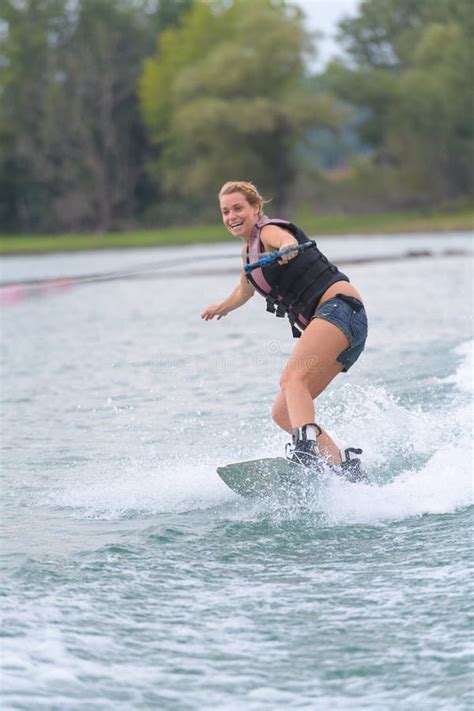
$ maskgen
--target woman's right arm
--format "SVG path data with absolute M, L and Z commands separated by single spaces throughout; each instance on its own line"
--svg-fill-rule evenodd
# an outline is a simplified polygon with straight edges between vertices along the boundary
M 255 293 L 255 289 L 248 281 L 243 271 L 242 273 L 239 284 L 225 300 L 218 304 L 210 304 L 201 314 L 201 318 L 207 321 L 210 320 L 216 316 L 218 320 L 228 314 L 229 312 L 238 308 L 247 302 Z

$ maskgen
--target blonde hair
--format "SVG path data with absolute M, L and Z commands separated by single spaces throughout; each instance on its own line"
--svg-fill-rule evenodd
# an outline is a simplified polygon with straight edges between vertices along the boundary
M 259 193 L 256 187 L 251 182 L 239 181 L 229 181 L 224 184 L 219 192 L 219 199 L 224 195 L 228 195 L 236 192 L 240 193 L 245 197 L 249 204 L 254 207 L 258 207 L 259 213 L 259 217 L 263 217 L 263 206 L 265 202 L 263 198 Z

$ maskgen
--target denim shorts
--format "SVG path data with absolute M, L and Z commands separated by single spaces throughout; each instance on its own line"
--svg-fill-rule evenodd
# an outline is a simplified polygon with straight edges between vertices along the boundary
M 336 294 L 336 296 L 329 299 L 318 308 L 312 318 L 321 318 L 333 324 L 341 330 L 347 337 L 350 344 L 348 348 L 340 353 L 336 360 L 344 365 L 342 371 L 346 372 L 356 361 L 364 349 L 368 331 L 367 317 L 364 306 L 360 300 L 344 294 Z

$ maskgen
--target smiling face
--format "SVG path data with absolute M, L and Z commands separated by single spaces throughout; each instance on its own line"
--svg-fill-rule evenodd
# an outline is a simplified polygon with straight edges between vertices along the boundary
M 233 236 L 242 238 L 244 241 L 248 242 L 250 238 L 253 228 L 259 219 L 259 205 L 252 206 L 241 192 L 234 192 L 229 194 L 221 195 L 220 200 L 220 206 L 223 222 L 225 226 Z

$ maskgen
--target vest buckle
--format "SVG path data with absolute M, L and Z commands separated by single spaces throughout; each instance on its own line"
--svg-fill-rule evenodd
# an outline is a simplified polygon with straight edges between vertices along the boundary
M 269 295 L 266 299 L 266 311 L 273 314 L 275 313 L 275 305 L 276 301 L 273 297 Z

